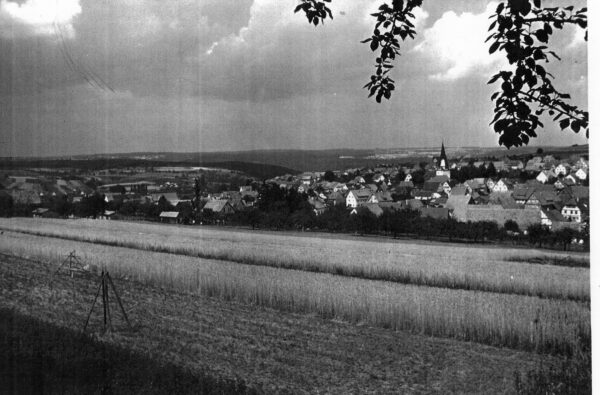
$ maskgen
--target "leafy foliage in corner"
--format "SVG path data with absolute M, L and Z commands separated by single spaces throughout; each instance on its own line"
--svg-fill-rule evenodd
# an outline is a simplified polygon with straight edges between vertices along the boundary
M 546 45 L 554 31 L 562 29 L 566 24 L 574 24 L 586 31 L 585 38 L 587 42 L 587 7 L 575 10 L 573 6 L 561 7 L 541 7 L 541 0 L 506 0 L 499 4 L 494 14 L 490 16 L 493 20 L 488 30 L 492 32 L 485 42 L 492 40 L 489 49 L 490 55 L 498 51 L 504 52 L 512 70 L 502 70 L 492 76 L 488 84 L 500 82 L 500 89 L 492 95 L 491 100 L 495 102 L 494 117 L 490 124 L 499 135 L 499 144 L 509 148 L 528 144 L 529 140 L 536 137 L 538 128 L 544 126 L 539 117 L 547 113 L 563 130 L 568 128 L 577 133 L 584 131 L 589 138 L 589 113 L 567 102 L 571 96 L 556 89 L 553 84 L 554 76 L 543 67 L 552 57 L 560 61 L 560 57 Z M 362 41 L 369 44 L 371 50 L 378 53 L 375 62 L 375 72 L 364 87 L 379 104 L 383 98 L 390 99 L 396 83 L 389 75 L 394 66 L 392 62 L 400 55 L 400 40 L 414 39 L 417 33 L 414 24 L 414 9 L 422 6 L 422 0 L 393 0 L 391 6 L 383 2 L 376 13 L 371 14 L 376 20 L 372 36 Z M 328 15 L 332 20 L 331 9 L 324 4 L 332 0 L 301 0 L 294 12 L 302 10 L 311 24 L 323 24 Z
M 532 137 L 537 137 L 536 129 L 543 126 L 538 117 L 547 112 L 562 129 L 570 128 L 575 134 L 582 130 L 589 134 L 588 123 L 588 112 L 580 110 L 567 102 L 571 95 L 557 90 L 553 83 L 554 76 L 545 70 L 543 64 L 550 63 L 550 56 L 560 61 L 559 56 L 546 45 L 555 29 L 562 29 L 568 22 L 587 29 L 587 8 L 574 11 L 572 6 L 561 8 L 541 8 L 541 0 L 509 0 L 498 5 L 489 29 L 494 32 L 486 39 L 492 41 L 489 49 L 490 55 L 498 50 L 506 52 L 506 57 L 513 70 L 497 72 L 488 83 L 492 84 L 500 81 L 501 89 L 493 94 L 491 98 L 495 103 L 495 115 L 491 123 L 495 131 L 500 134 L 499 144 L 508 147 L 526 145 Z M 532 112 L 534 106 L 538 108 Z

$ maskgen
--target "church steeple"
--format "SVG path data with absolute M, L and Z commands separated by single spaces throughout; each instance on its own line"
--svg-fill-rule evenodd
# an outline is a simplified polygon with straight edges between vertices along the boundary
M 445 151 L 445 149 L 443 141 L 442 142 L 441 151 L 439 161 L 438 163 L 440 168 L 444 169 L 445 170 L 446 169 L 448 164 L 448 160 Z

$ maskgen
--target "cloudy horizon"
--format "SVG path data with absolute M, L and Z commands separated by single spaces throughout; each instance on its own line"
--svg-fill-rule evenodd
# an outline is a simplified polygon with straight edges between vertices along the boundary
M 332 1 L 333 19 L 318 27 L 310 26 L 301 13 L 293 14 L 297 0 L 183 0 L 163 3 L 155 0 L 110 0 L 102 3 L 89 0 L 0 0 L 0 156 L 52 156 L 103 153 L 147 152 L 194 152 L 284 149 L 380 148 L 391 147 L 437 147 L 443 139 L 448 146 L 497 146 L 498 136 L 488 127 L 494 107 L 489 98 L 495 87 L 485 85 L 490 76 L 504 64 L 503 58 L 489 55 L 484 39 L 495 2 L 456 0 L 426 3 L 417 14 L 417 39 L 403 43 L 393 76 L 398 86 L 390 101 L 378 104 L 362 89 L 372 70 L 374 55 L 361 40 L 371 35 L 374 20 L 369 15 L 382 0 L 354 2 Z M 557 76 L 556 87 L 573 95 L 573 103 L 587 109 L 587 44 L 579 31 L 570 26 L 553 36 L 551 43 L 564 59 L 547 67 Z M 562 131 L 550 121 L 531 145 L 564 145 L 588 143 L 584 136 Z

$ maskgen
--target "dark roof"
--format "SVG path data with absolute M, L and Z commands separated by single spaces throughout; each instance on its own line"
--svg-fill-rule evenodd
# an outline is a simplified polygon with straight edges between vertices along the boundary
M 383 210 L 378 204 L 374 203 L 369 203 L 364 205 L 365 209 L 366 208 L 378 217 L 382 215 L 383 214 Z
M 227 205 L 231 206 L 227 200 L 209 200 L 203 208 L 204 210 L 209 209 L 216 213 L 218 213 L 222 211 Z
M 563 217 L 559 210 L 553 209 L 541 209 L 544 213 L 552 223 L 559 222 L 567 222 L 567 219 Z

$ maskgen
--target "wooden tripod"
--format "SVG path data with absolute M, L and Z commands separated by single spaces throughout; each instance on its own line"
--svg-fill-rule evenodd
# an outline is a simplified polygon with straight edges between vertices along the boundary
M 52 283 L 56 274 L 64 267 L 68 266 L 68 270 L 72 279 L 75 271 L 84 272 L 85 270 L 78 257 L 75 250 L 72 250 L 69 254 L 52 275 L 51 277 L 50 284 Z
M 102 293 L 103 319 L 103 329 L 104 333 L 112 331 L 112 321 L 109 303 L 109 287 L 111 288 L 115 296 L 122 314 L 130 330 L 132 329 L 131 325 L 122 304 L 121 300 L 114 284 L 108 272 L 103 270 L 101 274 L 100 283 L 96 294 L 89 313 L 86 320 L 83 331 L 85 332 L 99 295 Z

